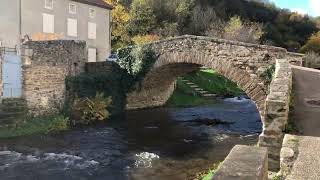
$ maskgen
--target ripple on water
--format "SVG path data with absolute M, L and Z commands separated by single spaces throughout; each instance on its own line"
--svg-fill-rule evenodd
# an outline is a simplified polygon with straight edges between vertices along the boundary
M 99 162 L 98 162 L 94 160 L 86 160 L 82 157 L 68 154 L 64 153 L 59 154 L 55 153 L 45 153 L 39 156 L 30 155 L 23 155 L 22 153 L 11 151 L 0 151 L 0 156 L 1 160 L 0 165 L 0 170 L 5 170 L 9 168 L 14 168 L 12 167 L 24 164 L 29 164 L 31 165 L 35 163 L 48 163 L 49 160 L 51 162 L 50 163 L 62 165 L 61 168 L 66 169 L 85 169 L 91 167 L 93 167 L 99 165 Z
M 135 157 L 135 167 L 138 168 L 151 168 L 152 166 L 152 162 L 155 160 L 160 159 L 160 156 L 156 154 L 147 152 L 141 152 L 143 153 L 136 154 Z

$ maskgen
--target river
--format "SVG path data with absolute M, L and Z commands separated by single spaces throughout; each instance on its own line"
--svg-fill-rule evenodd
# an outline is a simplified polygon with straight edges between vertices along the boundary
M 0 180 L 124 180 L 128 179 L 147 180 L 178 180 L 189 179 L 199 172 L 204 171 L 214 164 L 223 160 L 235 144 L 253 145 L 257 143 L 262 126 L 259 114 L 253 102 L 247 99 L 230 98 L 230 99 L 218 100 L 208 105 L 189 108 L 160 108 L 126 112 L 125 118 L 112 121 L 87 128 L 80 128 L 53 135 L 37 135 L 4 140 L 0 140 Z M 202 120 L 219 119 L 229 123 L 217 125 L 213 125 L 207 122 L 200 123 L 195 119 Z

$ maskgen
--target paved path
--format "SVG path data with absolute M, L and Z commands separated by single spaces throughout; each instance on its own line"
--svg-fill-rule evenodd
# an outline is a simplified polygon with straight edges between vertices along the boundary
M 310 137 L 302 136 L 304 137 L 300 137 L 298 150 L 299 153 L 297 158 L 293 166 L 291 173 L 286 179 L 287 180 L 320 180 L 320 138 L 318 137 Z
M 291 170 L 291 174 L 287 176 L 286 180 L 320 180 L 320 71 L 318 70 L 296 66 L 292 66 L 293 73 L 293 77 L 294 107 L 293 120 L 299 130 L 302 136 L 296 136 L 298 140 L 295 144 L 293 140 L 294 147 L 292 151 L 295 151 L 293 155 L 297 158 L 292 160 L 293 166 Z
M 320 137 L 320 105 L 316 105 L 308 104 L 307 101 L 314 100 L 318 101 L 320 103 L 320 70 L 316 70 L 297 66 L 292 66 L 293 74 L 293 85 L 295 100 L 295 108 L 293 116 L 293 121 L 304 136 L 315 136 Z M 318 102 L 313 102 L 314 104 Z

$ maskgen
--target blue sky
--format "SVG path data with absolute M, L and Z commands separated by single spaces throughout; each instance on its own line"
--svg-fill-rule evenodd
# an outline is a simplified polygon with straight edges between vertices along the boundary
M 278 7 L 285 8 L 304 14 L 308 14 L 312 16 L 320 16 L 320 0 L 270 0 L 275 3 Z

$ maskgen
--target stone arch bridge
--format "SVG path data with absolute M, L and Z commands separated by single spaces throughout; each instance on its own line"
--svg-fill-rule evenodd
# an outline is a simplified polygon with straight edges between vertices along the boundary
M 259 139 L 259 145 L 268 147 L 269 151 L 269 164 L 272 169 L 279 168 L 279 155 L 283 137 L 283 131 L 288 120 L 289 104 L 289 98 L 291 90 L 292 75 L 291 71 L 290 64 L 301 65 L 303 56 L 299 54 L 289 53 L 283 48 L 253 44 L 244 43 L 212 38 L 186 35 L 148 44 L 156 53 L 158 58 L 152 68 L 146 75 L 142 83 L 141 88 L 129 94 L 127 98 L 127 109 L 140 109 L 161 106 L 165 104 L 174 91 L 176 79 L 203 66 L 213 69 L 239 85 L 255 103 L 260 113 L 263 126 L 263 131 Z M 266 71 L 272 65 L 276 65 L 276 73 L 270 85 L 264 75 Z

